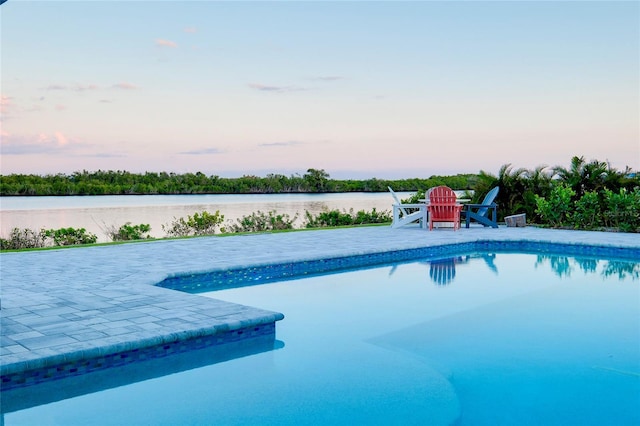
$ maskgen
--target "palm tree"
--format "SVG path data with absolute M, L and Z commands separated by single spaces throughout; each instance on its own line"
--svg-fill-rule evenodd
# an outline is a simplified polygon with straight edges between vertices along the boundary
M 572 188 L 580 183 L 582 175 L 582 170 L 586 161 L 583 156 L 579 157 L 575 156 L 571 159 L 571 164 L 569 169 L 560 166 L 556 166 L 553 168 L 553 172 L 561 181 L 565 183 Z
M 479 203 L 490 189 L 498 185 L 498 181 L 497 177 L 483 170 L 481 170 L 478 175 L 478 178 L 473 188 L 474 191 L 472 199 L 472 203 Z
M 546 171 L 547 165 L 539 166 L 532 170 L 528 170 L 523 178 L 524 178 L 525 188 L 522 195 L 523 202 L 522 207 L 522 212 L 526 213 L 527 217 L 533 222 L 537 222 L 540 218 L 536 210 L 536 195 L 547 198 L 551 191 L 552 187 L 552 174 Z
M 505 216 L 528 211 L 524 207 L 526 203 L 523 197 L 526 187 L 526 177 L 529 170 L 522 168 L 513 170 L 511 164 L 505 164 L 499 170 L 497 177 L 484 171 L 480 171 L 478 182 L 474 189 L 473 203 L 478 203 L 490 189 L 496 186 L 500 187 L 496 202 L 498 205 L 498 219 L 501 220 Z
M 562 182 L 566 183 L 569 187 L 575 191 L 574 199 L 578 200 L 587 192 L 594 191 L 599 192 L 605 188 L 608 175 L 615 171 L 606 163 L 595 160 L 587 163 L 584 156 L 579 157 L 575 156 L 571 159 L 571 164 L 569 169 L 557 166 L 553 170 Z

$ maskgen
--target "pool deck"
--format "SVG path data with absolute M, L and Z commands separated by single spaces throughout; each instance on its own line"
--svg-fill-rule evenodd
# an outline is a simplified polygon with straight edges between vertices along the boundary
M 198 337 L 219 335 L 275 322 L 283 318 L 282 314 L 154 286 L 167 277 L 219 270 L 411 249 L 478 241 L 521 241 L 583 245 L 640 250 L 640 234 L 634 234 L 540 229 L 535 227 L 494 229 L 478 227 L 454 231 L 447 229 L 428 231 L 415 227 L 395 229 L 384 226 L 222 237 L 209 237 L 39 251 L 0 253 L 1 336 L 0 345 L 0 369 L 3 376 L 54 366 L 83 359 L 125 352 Z

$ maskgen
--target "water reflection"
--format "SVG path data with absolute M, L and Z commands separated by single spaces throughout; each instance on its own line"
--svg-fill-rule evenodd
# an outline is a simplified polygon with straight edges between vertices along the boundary
M 443 259 L 441 259 L 429 262 L 430 264 L 429 276 L 437 285 L 447 285 L 454 280 L 456 273 L 456 263 L 467 263 L 468 259 L 467 259 L 460 256 Z
M 620 280 L 628 278 L 633 280 L 640 279 L 640 263 L 636 263 L 622 260 L 601 260 L 593 258 L 576 257 L 572 257 L 557 255 L 541 254 L 536 257 L 535 268 L 548 264 L 553 272 L 558 276 L 562 278 L 569 278 L 576 269 L 586 274 L 594 274 L 598 273 L 598 266 L 602 263 L 600 275 L 604 277 L 617 276 Z
M 578 271 L 584 274 L 600 274 L 603 278 L 615 276 L 621 280 L 626 279 L 636 280 L 640 278 L 640 263 L 622 260 L 607 260 L 585 257 L 574 257 L 550 254 L 538 254 L 534 265 L 536 269 L 548 265 L 552 272 L 560 278 L 570 278 L 574 272 Z M 488 268 L 497 276 L 496 253 L 478 253 L 468 255 L 462 255 L 422 262 L 420 262 L 429 266 L 429 277 L 435 284 L 444 286 L 452 283 L 456 277 L 456 267 L 466 264 L 475 260 L 483 260 Z M 396 266 L 393 267 L 391 273 L 395 270 Z
M 482 253 L 480 254 L 475 254 L 439 259 L 428 262 L 430 267 L 429 276 L 437 285 L 447 285 L 453 281 L 456 275 L 456 265 L 465 264 L 469 263 L 471 260 L 482 259 L 490 270 L 497 275 L 498 271 L 495 261 L 496 255 L 495 253 Z
M 628 278 L 635 280 L 640 278 L 640 263 L 635 263 L 620 261 L 612 261 L 607 262 L 603 268 L 602 275 L 606 277 L 617 275 L 620 280 Z

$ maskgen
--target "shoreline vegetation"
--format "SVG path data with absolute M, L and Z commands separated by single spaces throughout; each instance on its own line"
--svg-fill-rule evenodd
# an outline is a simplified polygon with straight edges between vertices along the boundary
M 298 217 L 297 213 L 293 218 L 287 214 L 280 214 L 274 210 L 266 212 L 258 211 L 238 219 L 224 221 L 224 215 L 218 211 L 211 213 L 207 211 L 197 212 L 186 217 L 175 218 L 170 222 L 161 226 L 165 234 L 163 238 L 150 237 L 151 227 L 147 224 L 134 224 L 128 222 L 118 227 L 114 225 L 106 225 L 101 229 L 110 241 L 105 244 L 132 241 L 155 240 L 170 238 L 182 238 L 217 235 L 235 235 L 264 232 L 283 232 L 319 228 L 334 228 L 365 225 L 390 224 L 392 219 L 389 211 L 378 212 L 375 208 L 370 211 L 361 210 L 355 213 L 352 208 L 348 211 L 330 210 L 313 215 L 307 210 L 302 226 L 297 229 L 294 225 Z M 33 230 L 28 228 L 14 228 L 7 238 L 0 238 L 0 250 L 9 251 L 97 244 L 98 237 L 84 228 L 71 228 Z
M 278 174 L 269 174 L 265 177 L 251 176 L 247 175 L 237 178 L 222 178 L 215 175 L 207 176 L 201 172 L 184 174 L 147 172 L 143 174 L 137 174 L 124 171 L 90 171 L 75 172 L 70 175 L 59 174 L 51 175 L 16 174 L 0 175 L 0 196 L 70 196 L 93 195 L 169 195 L 192 194 L 259 194 L 292 193 L 337 193 L 360 192 L 387 192 L 389 186 L 398 191 L 416 191 L 434 186 L 443 185 L 464 190 L 473 188 L 479 179 L 477 174 L 463 174 L 452 176 L 432 176 L 428 178 L 420 178 L 388 180 L 374 178 L 363 180 L 345 180 L 331 179 L 329 174 L 322 169 L 311 169 L 302 176 L 298 174 L 289 176 Z
M 441 185 L 467 191 L 472 203 L 478 203 L 492 187 L 501 187 L 497 199 L 499 221 L 503 222 L 505 216 L 524 213 L 529 223 L 552 228 L 630 232 L 640 232 L 640 176 L 628 168 L 620 172 L 606 163 L 575 156 L 568 168 L 540 166 L 532 170 L 503 165 L 496 176 L 481 170 L 478 175 L 434 176 L 427 179 L 381 180 L 332 180 L 324 170 L 310 169 L 302 176 L 267 175 L 264 179 L 252 175 L 230 180 L 200 173 L 179 175 L 163 173 L 134 174 L 120 171 L 77 172 L 71 175 L 0 175 L 0 196 L 168 194 L 253 194 L 276 193 L 387 192 L 389 186 L 398 191 L 417 192 L 402 202 L 417 203 L 428 188 Z M 233 221 L 224 222 L 224 215 L 219 211 L 213 212 L 201 211 L 183 218 L 177 218 L 162 227 L 167 237 L 183 237 L 208 235 L 293 230 L 296 218 L 276 211 L 256 212 Z M 82 228 L 37 230 L 13 228 L 9 236 L 0 238 L 0 251 L 60 246 L 94 244 L 98 237 Z M 316 228 L 391 223 L 390 211 L 326 211 L 314 216 L 306 212 L 302 228 Z M 104 233 L 114 242 L 149 239 L 150 225 L 126 223 L 121 225 L 105 225 Z

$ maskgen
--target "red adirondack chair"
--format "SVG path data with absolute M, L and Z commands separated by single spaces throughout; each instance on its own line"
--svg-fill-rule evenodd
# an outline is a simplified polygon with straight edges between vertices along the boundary
M 463 206 L 457 202 L 455 193 L 448 187 L 444 186 L 439 186 L 432 189 L 429 196 L 429 203 L 427 207 L 429 215 L 429 230 L 433 230 L 433 223 L 453 223 L 454 231 L 460 228 L 460 214 Z

